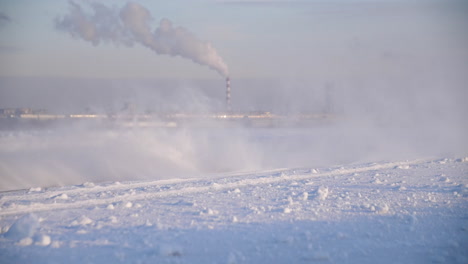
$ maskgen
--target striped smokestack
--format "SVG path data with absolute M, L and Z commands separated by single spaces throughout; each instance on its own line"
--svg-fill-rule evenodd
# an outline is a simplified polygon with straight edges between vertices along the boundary
M 229 113 L 231 110 L 231 94 L 230 79 L 228 76 L 226 79 L 226 109 Z

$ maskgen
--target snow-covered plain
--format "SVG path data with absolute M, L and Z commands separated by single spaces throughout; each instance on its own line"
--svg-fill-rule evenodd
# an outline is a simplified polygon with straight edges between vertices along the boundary
M 103 183 L 87 183 L 62 187 L 38 188 L 0 193 L 0 263 L 468 263 L 468 158 L 433 158 L 394 162 L 387 161 L 312 168 L 265 170 L 248 173 L 220 174 L 215 177 Z

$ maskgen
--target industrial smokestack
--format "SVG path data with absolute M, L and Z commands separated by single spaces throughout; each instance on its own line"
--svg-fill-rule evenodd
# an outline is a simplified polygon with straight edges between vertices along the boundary
M 228 76 L 226 79 L 226 108 L 227 112 L 230 112 L 231 110 L 231 94 L 230 79 Z

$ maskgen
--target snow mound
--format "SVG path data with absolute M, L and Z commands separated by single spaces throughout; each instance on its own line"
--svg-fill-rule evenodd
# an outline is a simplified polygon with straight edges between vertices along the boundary
M 42 190 L 42 188 L 40 187 L 33 187 L 29 189 L 29 193 L 36 192 L 41 192 Z
M 319 187 L 316 193 L 316 199 L 320 200 L 324 200 L 328 197 L 329 191 L 328 187 L 320 186 L 322 187 Z
M 89 218 L 85 216 L 82 216 L 72 222 L 71 225 L 72 226 L 83 226 L 88 225 L 94 223 L 92 222 L 94 221 Z
M 39 221 L 36 215 L 32 214 L 28 214 L 26 215 L 25 215 L 20 218 L 15 222 L 13 224 L 5 234 L 5 237 L 12 240 L 19 241 L 20 241 L 27 238 L 31 238 L 36 232 L 39 227 Z
M 69 199 L 68 195 L 66 193 L 62 193 L 64 194 L 57 195 L 51 198 L 54 199 L 61 200 L 65 200 Z
M 17 245 L 22 246 L 29 246 L 33 244 L 33 239 L 31 237 L 27 237 L 22 239 L 17 243 Z
M 81 186 L 85 188 L 90 188 L 95 187 L 95 184 L 92 182 L 86 182 L 81 185 Z
M 51 240 L 50 236 L 46 235 L 36 235 L 34 239 L 35 241 L 35 245 L 42 246 L 47 246 L 51 244 Z

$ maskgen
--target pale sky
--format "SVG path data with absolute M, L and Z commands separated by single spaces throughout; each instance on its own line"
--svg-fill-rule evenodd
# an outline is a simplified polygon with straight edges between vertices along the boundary
M 168 18 L 177 26 L 184 27 L 203 41 L 210 42 L 229 67 L 231 75 L 240 78 L 275 78 L 281 76 L 288 78 L 346 78 L 350 76 L 366 76 L 383 74 L 399 75 L 429 67 L 434 71 L 443 70 L 449 73 L 468 69 L 467 5 L 456 1 L 339 0 L 329 1 L 228 1 L 216 0 L 180 1 L 160 1 L 142 0 L 137 2 L 149 10 L 153 18 L 152 29 L 156 28 L 161 19 Z M 128 47 L 105 43 L 95 46 L 80 39 L 73 38 L 65 32 L 59 32 L 54 26 L 54 19 L 69 13 L 69 2 L 60 0 L 25 0 L 17 1 L 0 0 L 0 76 L 10 76 L 128 78 L 203 78 L 211 79 L 220 77 L 215 71 L 182 58 L 159 55 L 140 45 Z M 123 7 L 127 1 L 98 1 L 108 6 Z M 85 8 L 88 1 L 75 0 Z

